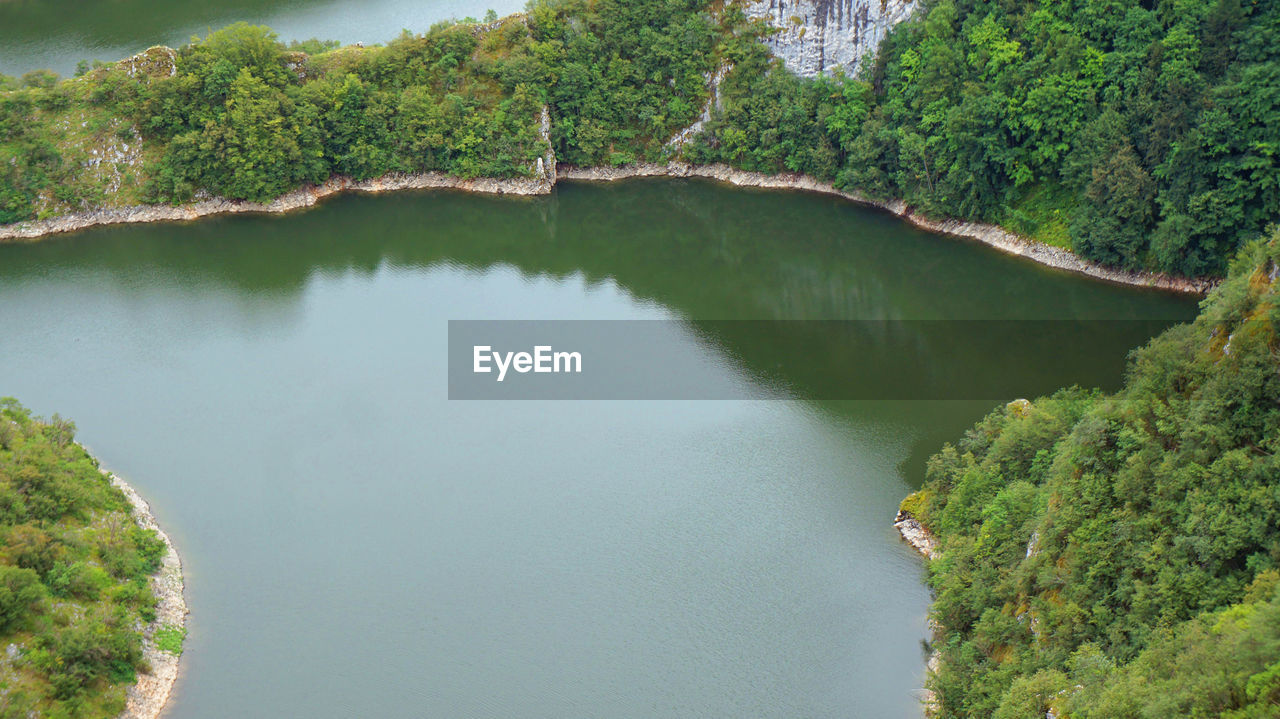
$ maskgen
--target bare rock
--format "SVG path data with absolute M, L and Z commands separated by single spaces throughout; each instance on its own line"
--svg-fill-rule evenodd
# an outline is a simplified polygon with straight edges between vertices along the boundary
M 895 518 L 894 525 L 905 541 L 927 558 L 932 560 L 937 558 L 941 553 L 939 543 L 936 538 L 925 528 L 921 525 L 919 521 L 905 511 L 899 511 Z
M 787 68 L 802 76 L 813 76 L 822 72 L 831 74 L 838 70 L 854 75 L 864 57 L 877 51 L 880 43 L 893 26 L 909 17 L 918 6 L 917 0 L 753 0 L 748 4 L 747 15 L 766 19 L 779 31 L 766 41 L 772 52 L 783 60 Z

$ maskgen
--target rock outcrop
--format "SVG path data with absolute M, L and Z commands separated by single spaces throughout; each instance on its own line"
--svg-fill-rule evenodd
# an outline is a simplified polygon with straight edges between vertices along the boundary
M 940 553 L 939 544 L 936 538 L 916 519 L 907 512 L 899 511 L 895 518 L 894 525 L 906 542 L 927 558 L 932 560 L 938 557 Z
M 893 26 L 909 17 L 918 6 L 917 0 L 751 0 L 746 11 L 750 16 L 766 18 L 779 31 L 767 41 L 770 49 L 783 60 L 787 68 L 802 76 L 812 76 L 822 72 L 832 73 L 839 69 L 850 75 L 855 73 L 864 57 L 876 51 L 881 41 Z

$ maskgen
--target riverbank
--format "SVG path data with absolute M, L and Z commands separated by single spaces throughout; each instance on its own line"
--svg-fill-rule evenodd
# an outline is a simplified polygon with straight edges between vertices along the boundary
M 937 538 L 914 517 L 908 512 L 900 509 L 894 519 L 893 527 L 897 529 L 903 540 L 928 560 L 936 559 L 940 554 L 940 546 Z M 920 690 L 920 698 L 926 717 L 933 717 L 941 708 L 936 692 L 927 686 L 930 680 L 926 679 L 926 686 Z M 927 678 L 936 676 L 941 666 L 941 652 L 936 646 L 931 649 L 926 665 Z M 930 617 L 929 624 L 932 641 L 937 641 L 940 627 Z
M 1195 280 L 1154 273 L 1119 270 L 1085 260 L 1066 250 L 1022 237 L 995 225 L 951 219 L 935 220 L 920 214 L 900 200 L 882 201 L 839 189 L 828 183 L 806 175 L 794 174 L 770 175 L 739 170 L 722 164 L 692 165 L 683 163 L 657 164 L 640 163 L 621 167 L 583 168 L 557 167 L 557 180 L 610 181 L 638 177 L 695 177 L 711 179 L 743 187 L 799 190 L 838 196 L 853 202 L 886 210 L 915 226 L 936 233 L 975 240 L 1007 254 L 1023 257 L 1048 267 L 1085 275 L 1113 283 L 1150 287 L 1187 294 L 1205 294 L 1217 283 L 1212 280 Z
M 904 540 L 927 559 L 936 559 L 940 553 L 938 540 L 908 512 L 900 510 L 896 515 L 893 526 L 897 529 Z
M 455 189 L 474 193 L 528 195 L 549 194 L 552 183 L 547 180 L 482 178 L 467 179 L 438 173 L 394 174 L 368 180 L 356 180 L 338 175 L 320 185 L 306 186 L 286 193 L 267 203 L 236 201 L 219 198 L 207 198 L 183 205 L 137 205 L 115 208 L 105 208 L 0 226 L 0 241 L 33 240 L 52 235 L 107 225 L 140 223 L 190 221 L 213 215 L 247 213 L 286 213 L 310 207 L 328 197 L 348 191 L 373 193 L 417 189 Z
M 151 672 L 138 675 L 136 683 L 126 691 L 126 707 L 117 719 L 157 719 L 163 712 L 179 673 L 181 654 L 161 649 L 157 642 L 157 636 L 161 629 L 184 637 L 188 611 L 183 593 L 184 583 L 180 558 L 172 541 L 158 524 L 147 503 L 129 484 L 112 472 L 101 470 L 114 486 L 120 489 L 133 507 L 134 520 L 145 529 L 154 530 L 166 547 L 160 568 L 152 577 L 152 586 L 157 599 L 155 620 L 144 628 L 143 653 Z
M 299 188 L 266 203 L 207 198 L 184 205 L 138 205 L 87 211 L 0 226 L 0 241 L 28 240 L 105 225 L 154 222 L 190 221 L 211 215 L 245 213 L 285 213 L 309 207 L 330 196 L 349 191 L 373 193 L 418 189 L 449 189 L 486 194 L 533 196 L 549 194 L 558 180 L 600 182 L 649 177 L 704 178 L 744 187 L 806 191 L 837 196 L 856 203 L 883 209 L 926 231 L 974 240 L 1005 253 L 1025 258 L 1042 265 L 1115 283 L 1190 294 L 1204 294 L 1217 283 L 1212 280 L 1195 280 L 1154 273 L 1119 270 L 1085 260 L 1068 251 L 1023 237 L 995 225 L 946 218 L 939 220 L 923 216 L 900 200 L 882 201 L 836 188 L 831 184 L 803 174 L 766 174 L 739 170 L 723 164 L 695 165 L 679 162 L 665 164 L 641 163 L 617 167 L 590 167 L 554 166 L 554 172 L 539 178 L 461 178 L 440 173 L 394 174 L 368 180 L 337 176 L 322 184 Z

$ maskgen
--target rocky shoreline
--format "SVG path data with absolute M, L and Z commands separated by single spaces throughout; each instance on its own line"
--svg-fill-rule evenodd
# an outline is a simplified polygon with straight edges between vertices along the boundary
M 114 486 L 120 489 L 133 507 L 134 520 L 143 528 L 154 530 L 166 547 L 160 568 L 152 577 L 152 586 L 158 601 L 155 620 L 144 628 L 143 655 L 151 668 L 149 673 L 138 675 L 136 683 L 127 689 L 125 709 L 117 719 L 157 719 L 164 710 L 178 676 L 181 655 L 162 650 L 157 646 L 156 633 L 162 628 L 184 631 L 188 611 L 183 593 L 184 585 L 181 561 L 171 540 L 159 526 L 146 501 L 126 482 L 111 472 L 102 470 Z
M 433 172 L 417 174 L 394 174 L 362 181 L 343 176 L 334 176 L 321 185 L 308 186 L 288 192 L 267 203 L 236 201 L 219 198 L 206 198 L 184 205 L 138 205 L 116 208 L 107 208 L 63 215 L 47 219 L 26 221 L 0 226 L 0 241 L 38 239 L 49 235 L 80 230 L 103 225 L 134 223 L 189 221 L 212 215 L 244 213 L 285 213 L 309 207 L 330 196 L 349 191 L 373 193 L 414 189 L 454 189 L 478 193 L 526 195 L 546 194 L 551 191 L 551 181 L 544 179 L 461 178 Z
M 893 525 L 898 531 L 905 542 L 929 560 L 936 559 L 941 553 L 940 544 L 935 536 L 907 511 L 899 510 L 895 517 Z M 929 688 L 927 679 L 925 687 L 920 690 L 920 698 L 926 718 L 935 716 L 941 708 L 936 692 Z M 936 676 L 941 666 L 941 653 L 935 646 L 931 651 L 926 664 L 927 676 L 931 678 Z M 932 641 L 936 642 L 940 633 L 940 628 L 931 617 L 929 623 Z
M 677 162 L 664 165 L 643 163 L 615 168 L 557 168 L 557 180 L 610 181 L 635 177 L 695 177 L 712 179 L 743 187 L 799 190 L 839 196 L 856 203 L 887 210 L 917 227 L 936 233 L 972 239 L 1006 253 L 1023 257 L 1052 268 L 1068 271 L 1115 283 L 1149 287 L 1188 294 L 1206 294 L 1216 283 L 1212 280 L 1194 280 L 1153 273 L 1118 270 L 1085 260 L 1066 250 L 1041 243 L 1015 234 L 998 226 L 952 219 L 934 220 L 919 214 L 901 200 L 882 201 L 838 189 L 831 184 L 806 175 L 788 174 L 769 175 L 738 170 L 722 164 L 692 165 Z
M 940 553 L 938 540 L 909 513 L 901 510 L 896 515 L 893 526 L 897 529 L 905 541 L 928 559 L 936 559 Z
M 557 181 L 609 181 L 645 177 L 705 178 L 743 187 L 798 190 L 838 196 L 856 203 L 884 209 L 921 228 L 936 233 L 972 239 L 1003 252 L 1029 259 L 1048 267 L 1068 271 L 1119 284 L 1142 286 L 1183 293 L 1204 294 L 1215 285 L 1214 281 L 1179 278 L 1161 274 L 1119 270 L 1087 261 L 1068 251 L 1025 238 L 994 225 L 950 219 L 935 220 L 919 214 L 901 200 L 881 201 L 835 188 L 832 184 L 804 175 L 786 173 L 774 175 L 738 170 L 723 164 L 695 165 L 679 162 L 663 164 L 639 163 L 625 166 L 580 168 L 561 165 L 557 166 L 552 155 L 546 163 L 538 159 L 543 173 L 533 178 L 461 178 L 440 173 L 394 174 L 363 181 L 337 175 L 324 183 L 291 191 L 266 204 L 207 197 L 182 206 L 142 205 L 94 210 L 0 226 L 0 241 L 37 239 L 48 235 L 113 224 L 194 220 L 209 215 L 243 213 L 284 213 L 312 206 L 325 198 L 347 191 L 374 193 L 414 189 L 448 189 L 487 194 L 524 195 L 549 195 Z

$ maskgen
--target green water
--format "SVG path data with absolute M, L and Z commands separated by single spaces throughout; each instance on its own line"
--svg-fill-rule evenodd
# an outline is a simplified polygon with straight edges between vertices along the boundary
M 170 2 L 162 0 L 118 0 L 87 2 L 80 0 L 0 0 L 0 73 L 16 75 L 44 67 L 69 76 L 80 60 L 114 61 L 156 44 L 182 45 L 192 37 L 240 20 L 272 26 L 284 41 L 317 37 L 345 42 L 384 43 L 406 29 L 422 33 L 434 23 L 449 18 L 482 17 L 490 7 L 503 16 L 524 9 L 522 0 L 370 0 L 356 4 L 343 0 L 193 0 Z
M 965 242 L 923 234 L 885 215 L 814 195 L 752 192 L 692 181 L 638 181 L 613 186 L 562 184 L 550 198 L 516 199 L 432 193 L 342 197 L 300 215 L 216 218 L 193 224 L 105 228 L 28 245 L 0 246 L 0 395 L 16 395 L 39 414 L 61 413 L 77 420 L 82 441 L 147 496 L 184 556 L 192 625 L 171 719 L 242 717 L 918 717 L 927 601 L 920 561 L 889 526 L 897 502 L 919 481 L 924 458 L 992 407 L 992 402 L 824 401 L 850 380 L 841 357 L 792 363 L 813 347 L 738 339 L 701 345 L 707 364 L 746 383 L 802 367 L 799 397 L 782 401 L 451 402 L 446 399 L 445 342 L 449 319 L 794 319 L 1191 318 L 1195 301 L 1058 274 Z M 964 369 L 969 355 L 935 348 L 924 360 Z M 1035 374 L 1055 384 L 1071 369 L 1048 358 Z M 1098 345 L 1097 356 L 1120 359 L 1130 347 Z M 1098 383 L 1116 384 L 1119 370 L 1099 369 Z

